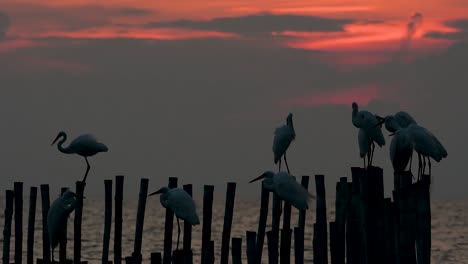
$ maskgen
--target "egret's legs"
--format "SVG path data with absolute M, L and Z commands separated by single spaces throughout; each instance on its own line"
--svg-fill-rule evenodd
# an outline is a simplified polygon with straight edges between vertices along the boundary
M 284 158 L 284 159 L 288 173 L 289 175 L 290 173 L 290 171 L 288 165 L 286 156 L 286 152 L 285 151 Z
M 422 166 L 421 155 L 422 154 L 418 153 L 418 179 L 419 181 L 422 170 Z
M 281 158 L 279 159 L 278 172 L 282 171 L 281 170 Z
M 86 182 L 86 179 L 88 175 L 90 169 L 90 165 L 87 159 L 87 157 L 84 157 L 87 165 L 87 169 L 84 177 L 83 182 Z
M 178 230 L 177 246 L 176 250 L 178 250 L 180 235 L 180 231 L 181 231 L 179 219 L 180 218 L 176 217 L 177 218 Z
M 365 157 L 363 157 L 363 161 L 364 167 L 362 168 L 366 169 L 366 164 L 365 159 L 366 161 Z
M 429 173 L 430 177 L 432 175 L 431 172 L 431 164 L 430 157 L 428 157 L 428 161 Z
M 412 168 L 411 170 L 412 162 L 413 152 L 411 152 L 410 160 L 409 165 L 409 170 L 411 173 Z
M 375 146 L 375 144 L 372 140 L 371 143 L 371 159 L 369 167 L 370 166 L 371 166 L 373 161 Z
M 423 179 L 422 178 L 422 174 L 423 176 L 425 174 L 426 166 L 426 157 L 427 156 L 423 155 L 423 168 L 422 172 L 421 177 L 419 180 Z

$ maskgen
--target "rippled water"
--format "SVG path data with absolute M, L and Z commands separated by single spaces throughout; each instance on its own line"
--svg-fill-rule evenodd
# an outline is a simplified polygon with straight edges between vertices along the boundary
M 468 205 L 467 201 L 432 202 L 432 263 L 468 263 Z M 103 201 L 97 200 L 85 199 L 82 234 L 82 259 L 92 263 L 100 263 L 102 248 L 104 217 L 104 206 Z M 144 227 L 142 253 L 147 264 L 151 252 L 163 252 L 164 220 L 165 211 L 160 205 L 158 199 L 148 199 Z M 249 230 L 256 231 L 259 212 L 259 203 L 255 202 L 236 200 L 232 229 L 232 237 L 243 237 L 243 256 L 245 259 L 245 231 Z M 123 256 L 129 256 L 133 250 L 133 245 L 135 230 L 137 203 L 132 201 L 125 201 L 124 205 L 122 249 Z M 215 203 L 213 210 L 212 238 L 215 242 L 215 254 L 220 252 L 222 226 L 224 218 L 224 205 Z M 305 240 L 305 258 L 307 263 L 312 263 L 312 226 L 315 221 L 314 211 L 310 210 L 307 214 Z M 39 199 L 36 217 L 35 248 L 35 258 L 40 258 L 42 254 L 42 232 L 40 200 Z M 193 243 L 194 263 L 200 263 L 201 233 L 201 225 L 193 228 Z M 72 233 L 73 231 L 73 213 L 69 221 L 69 229 L 68 254 L 72 259 L 73 245 Z M 334 219 L 334 206 L 328 203 L 328 221 Z M 27 233 L 27 201 L 25 201 L 24 220 L 24 237 Z M 113 260 L 113 229 L 112 229 L 109 260 Z M 297 211 L 293 209 L 292 216 L 292 226 L 297 225 Z M 4 201 L 1 197 L 0 202 L 2 206 L 1 225 L 3 230 L 3 222 Z M 11 260 L 14 255 L 14 237 L 11 241 Z M 173 235 L 174 247 L 177 236 L 176 221 Z M 200 217 L 202 214 L 201 205 L 198 209 Z M 264 263 L 267 263 L 266 253 L 264 253 Z M 26 242 L 24 238 L 24 250 L 26 250 Z M 220 255 L 215 255 L 217 263 Z M 269 225 L 272 219 L 268 218 Z M 197 204 L 202 204 L 199 200 Z

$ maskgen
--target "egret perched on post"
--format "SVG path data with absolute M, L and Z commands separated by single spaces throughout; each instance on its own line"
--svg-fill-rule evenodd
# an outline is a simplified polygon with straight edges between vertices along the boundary
M 276 165 L 279 161 L 278 170 L 279 172 L 281 169 L 281 158 L 285 158 L 284 159 L 288 173 L 290 172 L 288 165 L 286 156 L 286 152 L 289 146 L 296 136 L 293 124 L 292 113 L 287 116 L 286 124 L 282 126 L 275 129 L 274 136 L 273 144 L 274 162 Z
M 94 136 L 90 134 L 85 134 L 81 135 L 76 138 L 64 149 L 63 144 L 67 139 L 67 135 L 65 132 L 61 131 L 54 140 L 52 144 L 53 146 L 61 137 L 61 139 L 58 143 L 57 147 L 60 152 L 67 154 L 77 154 L 81 156 L 85 159 L 87 166 L 86 172 L 84 177 L 83 182 L 86 182 L 86 180 L 90 167 L 87 157 L 93 156 L 100 152 L 107 152 L 108 150 L 107 146 L 103 144 L 98 142 Z
M 409 162 L 410 166 L 409 171 L 411 171 L 411 165 L 410 161 L 413 153 L 413 145 L 408 128 L 400 126 L 397 120 L 394 116 L 386 116 L 385 119 L 385 125 L 387 129 L 393 131 L 393 138 L 390 145 L 390 157 L 395 173 L 399 174 L 406 170 Z
M 311 194 L 288 173 L 282 172 L 275 173 L 271 171 L 267 171 L 262 174 L 248 183 L 251 183 L 261 179 L 264 179 L 262 183 L 263 187 L 267 190 L 271 191 L 275 193 L 283 200 L 289 203 L 293 206 L 299 210 L 305 210 L 309 208 L 308 203 L 311 198 L 314 199 L 316 197 Z
M 359 111 L 357 103 L 353 102 L 352 105 L 352 122 L 355 127 L 360 129 L 358 136 L 358 140 L 360 151 L 361 156 L 364 160 L 364 166 L 365 164 L 365 159 L 364 157 L 367 153 L 368 161 L 368 166 L 371 166 L 375 147 L 374 141 L 381 147 L 385 145 L 385 140 L 382 133 L 381 129 L 378 125 L 381 118 L 373 114 L 368 111 Z
M 418 154 L 418 180 L 420 179 L 421 175 L 425 173 L 426 165 L 426 158 L 427 158 L 429 170 L 429 175 L 431 175 L 431 164 L 430 157 L 437 162 L 439 162 L 444 158 L 446 158 L 448 154 L 446 150 L 439 140 L 427 129 L 421 126 L 414 122 L 408 125 L 408 127 L 403 130 L 405 134 L 407 134 L 408 138 L 411 143 L 413 148 Z M 387 116 L 384 121 L 387 128 L 391 131 L 395 130 L 397 132 L 402 129 L 396 119 L 391 116 Z
M 52 261 L 54 261 L 54 250 L 58 244 L 61 239 L 65 238 L 66 234 L 66 225 L 68 217 L 73 211 L 77 207 L 76 195 L 71 190 L 67 190 L 58 198 L 53 202 L 48 212 L 47 219 L 48 231 L 50 243 L 52 251 Z
M 185 190 L 178 188 L 173 188 L 163 187 L 157 191 L 148 195 L 151 196 L 156 194 L 160 194 L 160 203 L 164 208 L 168 208 L 173 211 L 177 219 L 178 229 L 177 248 L 178 250 L 180 235 L 180 227 L 179 218 L 186 221 L 193 226 L 195 225 L 199 225 L 200 221 L 196 211 L 195 203 L 193 199 Z

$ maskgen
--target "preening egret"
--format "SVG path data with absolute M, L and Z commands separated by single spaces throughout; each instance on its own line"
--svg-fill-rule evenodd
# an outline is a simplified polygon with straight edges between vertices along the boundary
M 60 152 L 68 154 L 77 154 L 81 156 L 85 159 L 87 166 L 86 172 L 84 177 L 83 182 L 86 182 L 86 180 L 90 167 L 87 157 L 93 156 L 100 152 L 107 152 L 108 150 L 107 146 L 101 143 L 99 143 L 93 135 L 89 134 L 80 135 L 70 143 L 68 147 L 64 148 L 63 144 L 67 139 L 67 135 L 65 132 L 61 131 L 54 140 L 52 144 L 53 146 L 61 137 L 61 139 L 58 143 L 57 147 Z
M 52 262 L 54 259 L 54 250 L 57 246 L 60 240 L 66 236 L 66 228 L 65 228 L 68 217 L 73 211 L 77 207 L 76 195 L 71 191 L 67 190 L 58 198 L 52 203 L 48 212 L 47 219 L 48 231 L 50 243 L 52 251 Z
M 410 114 L 409 116 L 409 113 L 403 111 L 399 111 L 401 112 L 398 112 L 394 115 L 393 116 L 394 122 L 395 120 L 398 125 L 398 126 L 402 128 L 406 128 L 411 124 L 416 124 L 416 122 Z M 380 124 L 384 122 L 387 130 L 392 133 L 395 133 L 396 131 L 392 124 L 390 122 L 388 126 L 387 123 L 384 118 L 379 121 L 379 125 Z
M 353 102 L 352 105 L 352 122 L 355 127 L 360 129 L 358 136 L 358 140 L 360 151 L 361 158 L 364 158 L 364 166 L 366 161 L 364 157 L 367 152 L 368 162 L 368 166 L 372 165 L 373 156 L 375 147 L 374 141 L 381 147 L 385 145 L 385 140 L 382 133 L 381 129 L 379 125 L 379 120 L 381 118 L 373 114 L 368 111 L 359 111 L 357 103 Z
M 405 170 L 409 162 L 410 166 L 409 170 L 411 171 L 411 165 L 410 161 L 412 156 L 413 150 L 413 146 L 409 132 L 409 129 L 405 127 L 401 127 L 397 120 L 394 116 L 387 116 L 385 119 L 385 125 L 388 130 L 395 131 L 390 145 L 390 156 L 391 160 L 395 173 L 400 174 Z
M 420 179 L 421 175 L 425 173 L 426 165 L 426 157 L 428 161 L 429 175 L 431 175 L 431 163 L 430 158 L 434 159 L 436 162 L 440 162 L 444 158 L 446 158 L 448 154 L 446 150 L 438 139 L 427 129 L 421 126 L 414 122 L 409 125 L 404 133 L 408 136 L 413 148 L 418 154 L 418 169 L 418 180 Z M 398 132 L 401 128 L 392 116 L 387 116 L 385 119 L 386 127 L 390 127 L 390 130 L 394 130 Z M 421 155 L 423 160 L 421 162 Z
M 163 187 L 157 191 L 148 195 L 151 196 L 156 194 L 160 194 L 160 203 L 164 208 L 168 208 L 173 211 L 177 219 L 178 228 L 177 249 L 179 244 L 180 234 L 180 227 L 179 218 L 186 221 L 193 226 L 195 225 L 199 225 L 200 221 L 196 211 L 195 203 L 191 196 L 184 190 L 179 188 L 173 188 Z
M 273 147 L 272 147 L 274 155 L 274 162 L 276 165 L 279 161 L 278 170 L 279 172 L 281 169 L 281 158 L 285 158 L 284 159 L 288 173 L 290 172 L 288 165 L 286 156 L 286 152 L 289 146 L 296 136 L 293 124 L 292 113 L 287 116 L 286 124 L 280 127 L 276 128 L 274 134 Z
M 309 208 L 308 203 L 311 198 L 314 199 L 316 197 L 311 194 L 288 173 L 286 172 L 281 172 L 275 173 L 271 171 L 267 171 L 258 177 L 250 181 L 250 183 L 254 182 L 261 179 L 264 179 L 262 183 L 264 188 L 275 193 L 283 200 L 289 202 L 293 206 L 299 210 L 305 210 Z

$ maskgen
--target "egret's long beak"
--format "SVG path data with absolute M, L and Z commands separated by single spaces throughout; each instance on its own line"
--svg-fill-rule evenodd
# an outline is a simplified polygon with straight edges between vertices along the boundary
M 60 135 L 58 135 L 52 143 L 51 145 L 53 145 L 57 142 L 60 137 Z
M 394 133 L 392 133 L 388 136 L 394 136 L 395 135 L 395 131 Z
M 162 191 L 162 189 L 159 190 L 154 192 L 148 195 L 148 196 L 157 195 L 155 194 L 160 194 Z
M 258 177 L 250 181 L 249 183 L 251 183 L 259 180 L 265 178 L 265 176 L 267 175 L 263 174 Z
M 379 121 L 378 122 L 375 126 L 376 127 L 381 127 L 383 123 L 384 125 L 385 122 L 385 118 L 382 118 L 378 116 L 376 116 Z

